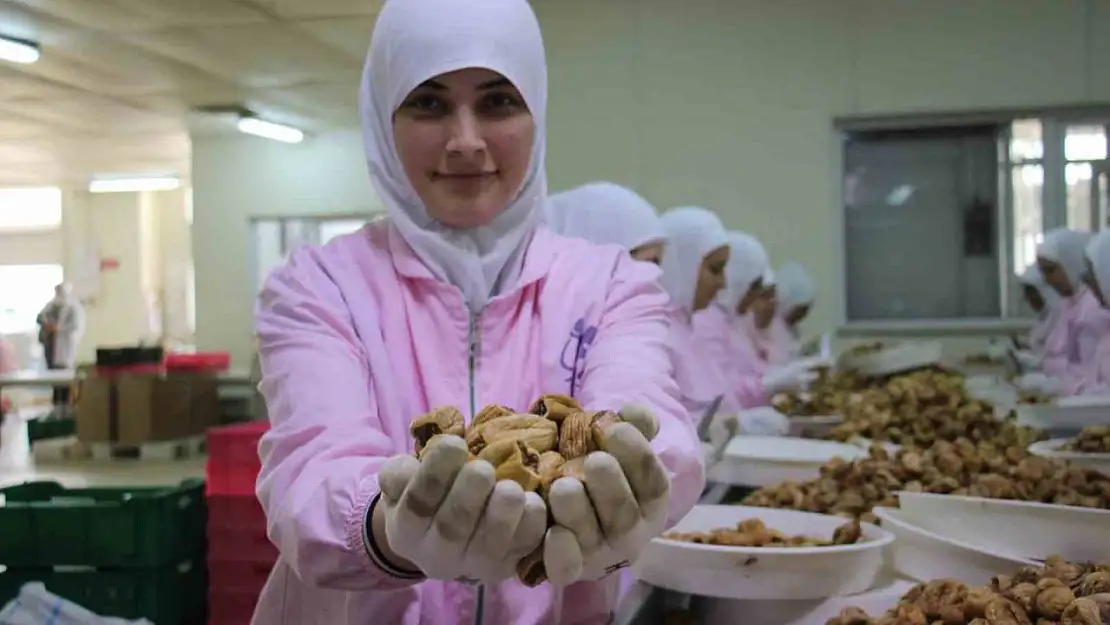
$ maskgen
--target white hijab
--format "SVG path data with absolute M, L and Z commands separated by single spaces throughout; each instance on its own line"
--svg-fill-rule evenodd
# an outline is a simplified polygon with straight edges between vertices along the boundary
M 1090 260 L 1096 282 L 1105 296 L 1110 296 L 1110 231 L 1104 230 L 1091 240 L 1086 250 L 1086 258 Z
M 706 209 L 692 206 L 672 209 L 663 214 L 661 218 L 669 245 L 663 256 L 661 283 L 670 295 L 673 303 L 688 313 L 692 312 L 701 264 L 707 254 L 728 243 L 728 234 L 716 214 Z
M 1061 265 L 1073 289 L 1078 290 L 1082 285 L 1082 277 L 1085 266 L 1085 257 L 1086 247 L 1092 236 L 1089 232 L 1081 232 L 1064 228 L 1057 228 L 1046 233 L 1043 241 L 1036 250 L 1037 256 L 1057 263 Z
M 801 264 L 794 262 L 789 262 L 782 265 L 776 273 L 778 281 L 777 296 L 780 310 L 787 312 L 799 306 L 811 305 L 815 301 L 817 293 L 816 285 L 809 274 Z
M 545 157 L 547 77 L 544 47 L 538 21 L 526 0 L 387 0 L 376 21 L 359 95 L 364 145 L 371 177 L 391 222 L 436 279 L 458 286 L 472 311 L 479 311 L 490 298 L 513 287 L 520 273 L 527 244 L 542 216 L 542 205 L 546 196 Z M 534 119 L 535 131 L 530 164 L 521 189 L 503 212 L 488 225 L 471 229 L 454 229 L 433 221 L 408 179 L 397 154 L 392 122 L 395 111 L 414 88 L 435 76 L 465 68 L 485 68 L 502 74 L 520 91 Z
M 1034 263 L 1027 268 L 1018 278 L 1020 284 L 1032 287 L 1040 294 L 1045 303 L 1045 312 L 1059 304 L 1062 298 L 1052 287 L 1048 285 L 1038 265 Z
M 729 232 L 730 258 L 726 268 L 726 286 L 718 297 L 717 302 L 720 306 L 734 314 L 740 302 L 748 291 L 752 283 L 765 275 L 769 268 L 769 260 L 765 249 L 757 239 L 745 232 Z
M 547 222 L 552 229 L 561 235 L 585 239 L 596 244 L 617 244 L 629 250 L 648 244 L 665 242 L 666 236 L 662 223 L 654 208 L 648 201 L 632 190 L 612 182 L 594 182 L 552 195 L 548 199 L 546 207 Z

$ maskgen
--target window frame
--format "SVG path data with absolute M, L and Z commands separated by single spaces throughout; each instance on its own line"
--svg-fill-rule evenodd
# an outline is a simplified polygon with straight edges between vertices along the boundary
M 13 187 L 0 187 L 0 236 L 42 233 L 49 233 L 61 230 L 64 224 L 64 194 L 61 188 L 48 186 L 43 187 L 15 186 Z M 24 207 L 5 206 L 5 193 L 14 193 L 22 192 L 48 192 L 56 197 L 56 203 L 51 202 L 49 206 L 45 206 L 52 213 L 50 219 L 39 222 L 23 223 L 6 222 L 5 218 L 9 209 L 14 208 L 17 212 Z M 36 211 L 44 206 L 25 207 Z

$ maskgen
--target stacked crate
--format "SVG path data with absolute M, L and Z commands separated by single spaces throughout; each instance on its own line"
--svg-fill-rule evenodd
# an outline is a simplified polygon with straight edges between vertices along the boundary
M 203 619 L 205 611 L 205 511 L 204 484 L 201 480 L 188 480 L 177 486 L 154 488 L 98 488 L 68 489 L 55 482 L 32 482 L 0 490 L 4 503 L 0 510 L 0 605 L 10 602 L 25 583 L 42 582 L 49 591 L 101 615 L 133 619 L 145 618 L 159 625 L 191 625 Z
M 266 536 L 266 519 L 255 495 L 255 484 L 260 468 L 257 448 L 262 435 L 269 427 L 268 422 L 250 422 L 208 430 L 207 489 L 209 513 L 208 524 L 209 625 L 249 625 L 256 603 L 267 578 L 277 560 L 278 552 Z

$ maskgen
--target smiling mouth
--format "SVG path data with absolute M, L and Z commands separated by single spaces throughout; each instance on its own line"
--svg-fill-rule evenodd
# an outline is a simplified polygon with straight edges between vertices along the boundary
M 458 180 L 462 181 L 469 180 L 477 180 L 492 177 L 497 173 L 495 172 L 484 172 L 462 173 L 440 173 L 436 172 L 433 177 L 450 180 Z

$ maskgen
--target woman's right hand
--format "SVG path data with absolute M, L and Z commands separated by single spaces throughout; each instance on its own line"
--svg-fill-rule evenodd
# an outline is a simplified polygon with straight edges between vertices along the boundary
M 381 495 L 374 515 L 381 515 L 384 538 L 390 550 L 419 569 L 426 577 L 444 580 L 475 580 L 485 582 L 498 582 L 515 576 L 517 563 L 536 549 L 544 538 L 547 522 L 547 508 L 538 494 L 524 492 L 516 482 L 495 479 L 493 466 L 482 460 L 469 461 L 469 452 L 464 439 L 447 435 L 426 451 L 420 461 L 409 454 L 395 456 L 386 462 L 379 475 Z

